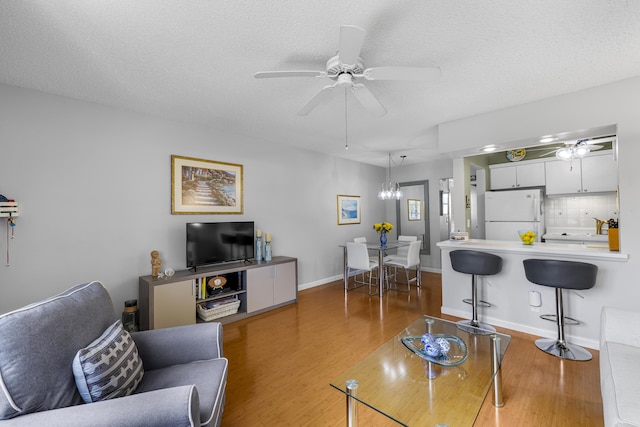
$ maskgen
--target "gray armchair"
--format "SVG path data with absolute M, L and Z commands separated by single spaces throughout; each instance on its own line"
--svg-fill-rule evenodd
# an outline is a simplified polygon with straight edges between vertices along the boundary
M 136 332 L 131 334 L 144 370 L 142 378 L 131 395 L 85 404 L 76 384 L 72 364 L 79 349 L 86 347 L 103 334 L 118 318 L 108 293 L 99 281 L 76 286 L 59 295 L 0 316 L 0 426 L 24 425 L 72 426 L 219 426 L 221 422 L 228 366 L 227 360 L 222 357 L 222 329 L 220 324 L 213 322 L 173 328 Z

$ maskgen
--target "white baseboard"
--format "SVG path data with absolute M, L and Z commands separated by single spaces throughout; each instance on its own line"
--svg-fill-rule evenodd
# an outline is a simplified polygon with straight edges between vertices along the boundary
M 332 277 L 321 279 L 319 280 L 298 285 L 298 291 L 308 289 L 319 286 L 339 280 L 343 280 L 343 275 L 338 275 Z
M 545 338 L 556 338 L 556 334 L 555 330 L 551 331 L 544 329 L 537 328 L 517 323 L 510 322 L 486 316 L 481 319 L 482 321 L 491 325 L 497 326 Z M 599 343 L 598 341 L 578 336 L 566 334 L 567 341 L 574 344 L 596 350 L 599 350 Z M 442 306 L 440 311 L 445 314 L 466 319 L 470 317 L 469 311 L 459 310 Z
M 343 280 L 343 276 L 342 274 L 310 282 L 308 282 L 303 284 L 299 284 L 298 289 L 299 291 L 312 288 L 318 286 L 319 286 L 339 280 Z M 441 274 L 441 269 L 426 267 L 421 267 L 421 271 Z M 357 274 L 355 271 L 352 276 Z

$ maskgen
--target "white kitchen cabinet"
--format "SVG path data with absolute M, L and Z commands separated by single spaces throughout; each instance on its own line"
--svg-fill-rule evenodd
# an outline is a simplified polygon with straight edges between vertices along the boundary
M 582 159 L 582 180 L 583 192 L 608 192 L 617 190 L 618 183 L 617 174 L 618 168 L 612 154 L 604 155 L 591 155 Z
M 510 164 L 490 165 L 491 190 L 523 188 L 545 186 L 545 166 L 544 162 L 537 162 L 534 161 L 516 164 Z
M 617 185 L 617 165 L 610 153 L 591 153 L 587 157 L 571 161 L 555 160 L 546 163 L 546 195 L 562 194 L 591 193 L 616 191 Z

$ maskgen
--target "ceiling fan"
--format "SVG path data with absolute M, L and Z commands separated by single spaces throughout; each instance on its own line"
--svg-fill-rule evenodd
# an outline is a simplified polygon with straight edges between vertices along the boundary
M 540 157 L 545 157 L 554 154 L 558 159 L 565 160 L 571 160 L 575 158 L 583 157 L 592 151 L 595 151 L 604 148 L 603 144 L 615 141 L 617 137 L 614 135 L 593 138 L 585 138 L 574 140 L 562 141 L 556 147 L 550 146 L 546 146 L 538 148 L 530 148 L 526 150 L 531 151 L 552 150 L 540 155 Z
M 357 26 L 345 25 L 340 28 L 339 48 L 337 54 L 327 61 L 325 71 L 310 71 L 302 70 L 257 72 L 253 76 L 258 79 L 267 78 L 290 77 L 313 77 L 328 78 L 336 82 L 324 87 L 317 92 L 312 97 L 297 114 L 301 116 L 306 116 L 316 107 L 329 98 L 333 90 L 339 87 L 350 89 L 354 96 L 369 113 L 375 116 L 383 116 L 387 111 L 368 88 L 363 83 L 356 83 L 358 79 L 371 80 L 397 80 L 420 81 L 434 81 L 440 77 L 441 71 L 439 67 L 406 67 L 392 66 L 369 68 L 365 68 L 363 60 L 359 56 L 364 41 L 365 31 Z

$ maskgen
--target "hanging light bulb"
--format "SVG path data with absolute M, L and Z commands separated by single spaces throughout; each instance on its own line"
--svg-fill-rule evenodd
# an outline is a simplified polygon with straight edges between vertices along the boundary
M 557 158 L 561 160 L 571 160 L 574 158 L 574 154 L 572 148 L 568 147 L 562 147 L 556 151 L 556 158 Z
M 382 200 L 389 200 L 394 199 L 399 200 L 403 195 L 399 183 L 391 181 L 391 153 L 388 154 L 389 164 L 387 174 L 388 180 L 382 184 L 381 189 L 378 194 L 378 198 Z M 406 156 L 401 156 L 403 161 Z

